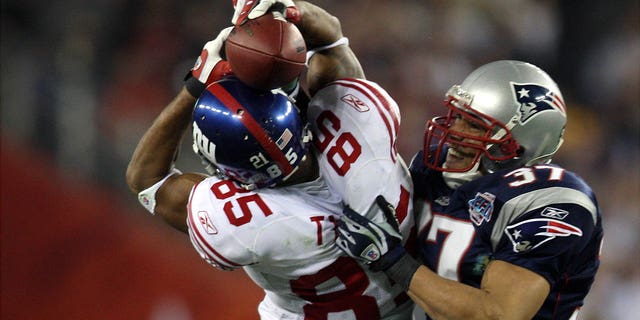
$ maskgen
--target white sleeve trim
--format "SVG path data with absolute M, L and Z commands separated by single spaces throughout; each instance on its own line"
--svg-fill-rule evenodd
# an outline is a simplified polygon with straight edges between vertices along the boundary
M 333 48 L 342 45 L 349 45 L 349 41 L 347 37 L 342 37 L 335 42 L 331 44 L 312 49 L 307 51 L 306 60 L 307 64 L 312 56 L 316 53 L 325 50 Z
M 167 179 L 175 174 L 181 174 L 182 172 L 177 169 L 172 168 L 168 174 L 162 179 L 150 187 L 138 193 L 138 200 L 143 207 L 147 210 L 153 215 L 155 215 L 156 197 L 156 193 L 159 189 L 164 183 Z

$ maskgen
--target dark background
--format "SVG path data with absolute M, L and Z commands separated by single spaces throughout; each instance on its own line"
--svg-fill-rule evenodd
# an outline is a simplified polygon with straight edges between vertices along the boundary
M 197 256 L 186 236 L 173 230 L 141 208 L 124 183 L 125 166 L 139 138 L 165 104 L 179 91 L 182 77 L 195 61 L 204 43 L 230 24 L 231 1 L 161 0 L 30 1 L 2 0 L 0 141 L 1 151 L 1 319 L 255 319 L 261 294 L 242 272 L 215 271 Z M 381 83 L 399 103 L 403 118 L 399 148 L 406 161 L 420 148 L 425 121 L 441 112 L 444 92 L 477 66 L 498 59 L 521 59 L 539 65 L 556 79 L 567 103 L 569 118 L 566 141 L 554 161 L 582 175 L 597 193 L 604 216 L 605 234 L 601 268 L 583 313 L 583 319 L 625 319 L 640 312 L 639 252 L 640 208 L 640 16 L 638 0 L 596 1 L 509 0 L 349 1 L 324 0 L 315 2 L 340 18 L 353 50 L 358 54 L 369 79 Z M 187 140 L 179 163 L 182 170 L 202 171 Z

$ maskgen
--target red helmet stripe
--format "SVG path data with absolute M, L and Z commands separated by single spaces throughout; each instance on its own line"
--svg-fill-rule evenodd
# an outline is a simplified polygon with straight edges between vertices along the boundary
M 286 176 L 293 172 L 294 168 L 289 162 L 282 151 L 261 126 L 245 108 L 223 87 L 219 83 L 214 83 L 208 87 L 208 90 L 216 96 L 229 110 L 237 115 L 240 109 L 245 111 L 239 118 L 240 120 L 252 135 L 259 143 L 271 158 L 275 161 Z
M 564 103 L 560 97 L 556 94 L 553 94 L 552 103 L 558 108 L 561 113 L 565 114 L 566 112 L 566 108 Z

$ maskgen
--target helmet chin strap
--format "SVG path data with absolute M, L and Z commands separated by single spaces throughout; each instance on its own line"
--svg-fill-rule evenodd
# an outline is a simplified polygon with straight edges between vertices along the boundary
M 465 183 L 473 180 L 482 176 L 482 174 L 479 169 L 480 165 L 480 161 L 478 160 L 473 167 L 469 170 L 465 172 L 442 172 L 443 177 L 444 181 L 449 188 L 456 189 L 461 185 Z M 446 162 L 443 167 L 446 168 Z

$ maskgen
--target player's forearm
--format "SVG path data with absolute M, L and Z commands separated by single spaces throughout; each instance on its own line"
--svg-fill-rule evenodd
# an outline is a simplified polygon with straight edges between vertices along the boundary
M 308 62 L 309 67 L 305 79 L 307 93 L 312 96 L 321 88 L 327 84 L 338 79 L 347 78 L 358 78 L 365 79 L 364 72 L 357 58 L 348 45 L 343 36 L 340 20 L 323 9 L 306 2 L 301 1 L 296 3 L 301 13 L 301 19 L 298 26 L 305 39 L 308 50 L 319 50 Z
M 156 119 L 140 140 L 134 152 L 127 168 L 126 177 L 128 185 L 132 192 L 136 194 L 149 187 L 163 178 L 169 171 L 172 165 L 180 143 L 191 121 L 192 112 L 196 99 L 192 96 L 183 88 L 179 94 L 169 103 Z
M 411 298 L 433 319 L 502 319 L 499 309 L 495 308 L 489 297 L 487 292 L 461 283 L 443 278 L 438 275 L 424 266 L 421 266 L 414 275 L 411 281 L 408 293 Z
M 341 26 L 338 18 L 328 13 L 328 12 L 321 8 L 305 1 L 295 1 L 296 5 L 300 13 L 300 21 L 297 25 L 305 40 L 308 49 L 312 49 L 331 44 L 343 37 Z

